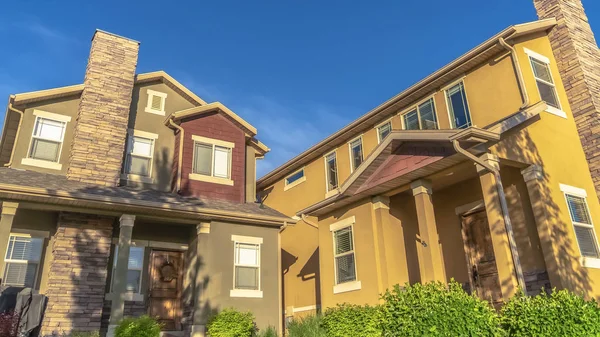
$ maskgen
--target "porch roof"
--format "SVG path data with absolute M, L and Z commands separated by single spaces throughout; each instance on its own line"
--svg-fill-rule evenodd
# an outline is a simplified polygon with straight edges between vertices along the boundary
M 135 214 L 161 217 L 191 222 L 198 222 L 204 220 L 219 220 L 280 226 L 286 223 L 296 223 L 294 220 L 268 207 L 254 203 L 236 203 L 224 200 L 181 196 L 173 193 L 144 189 L 136 189 L 128 187 L 108 187 L 69 180 L 66 177 L 32 171 L 7 168 L 0 168 L 0 200 L 9 200 L 19 202 L 29 202 L 74 208 L 84 210 Z

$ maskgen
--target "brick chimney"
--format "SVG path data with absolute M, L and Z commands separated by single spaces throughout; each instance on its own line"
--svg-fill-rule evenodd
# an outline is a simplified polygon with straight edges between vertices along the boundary
M 580 137 L 597 193 L 600 193 L 600 52 L 583 7 L 581 0 L 533 0 L 536 10 L 540 19 L 555 17 L 559 25 L 550 32 L 550 40 L 560 73 L 577 126 Z
M 72 144 L 67 175 L 68 179 L 108 186 L 114 186 L 118 185 L 122 164 L 122 160 L 126 141 L 128 120 L 136 69 L 139 47 L 139 42 L 99 30 L 97 30 L 93 38 L 84 81 L 84 88 L 82 93 L 75 125 L 75 132 Z

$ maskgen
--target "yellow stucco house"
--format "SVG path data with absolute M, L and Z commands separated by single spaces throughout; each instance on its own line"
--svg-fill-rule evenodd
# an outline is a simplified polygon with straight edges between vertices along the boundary
M 600 66 L 600 59 L 593 35 L 579 1 L 535 0 L 535 5 L 541 20 L 512 26 L 502 31 L 447 65 L 380 105 L 257 181 L 259 194 L 264 204 L 298 220 L 296 225 L 285 227 L 281 233 L 284 306 L 286 317 L 298 316 L 342 303 L 377 304 L 381 293 L 395 284 L 457 280 L 465 289 L 497 305 L 510 297 L 521 287 L 531 294 L 550 287 L 565 288 L 600 299 L 600 251 L 597 234 L 600 223 L 597 152 L 593 143 L 598 117 L 598 81 L 588 65 Z

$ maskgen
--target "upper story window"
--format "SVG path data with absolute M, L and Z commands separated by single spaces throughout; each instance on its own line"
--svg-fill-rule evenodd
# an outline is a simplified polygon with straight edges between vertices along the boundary
M 550 59 L 544 56 L 527 49 L 524 50 L 528 55 L 541 99 L 547 103 L 550 109 L 554 108 L 559 111 L 561 110 L 560 102 L 558 96 L 555 84 L 551 73 L 550 64 Z
M 231 173 L 232 151 L 234 147 L 234 143 L 193 135 L 192 138 L 194 141 L 194 148 L 192 173 L 189 179 L 233 185 L 231 178 Z
M 126 291 L 138 294 L 142 292 L 141 289 L 141 285 L 143 272 L 144 260 L 144 247 L 136 247 L 132 246 L 130 249 L 126 282 Z M 113 271 L 112 286 L 114 286 L 114 276 L 116 273 L 117 260 L 118 252 L 118 246 L 116 246 L 115 249 L 113 261 Z
M 472 125 L 470 113 L 468 105 L 467 98 L 463 82 L 461 82 L 453 86 L 446 90 L 446 95 L 448 107 L 451 122 L 453 128 L 466 128 Z
M 560 187 L 565 196 L 571 220 L 574 227 L 575 234 L 581 253 L 582 257 L 593 258 L 597 259 L 600 258 L 600 252 L 596 235 L 586 200 L 587 194 L 585 190 L 561 184 Z
M 402 114 L 404 129 L 409 130 L 429 130 L 438 128 L 437 123 L 435 107 L 434 102 L 432 97 L 424 102 L 418 105 L 406 113 Z
M 232 240 L 234 244 L 234 281 L 233 288 L 230 292 L 230 297 L 262 297 L 261 284 L 261 244 L 264 242 L 262 238 L 232 235 Z
M 306 179 L 304 168 L 302 168 L 287 176 L 284 180 L 284 191 L 285 191 L 307 180 Z
M 152 167 L 155 141 L 159 135 L 135 130 L 129 130 L 129 133 L 127 149 L 127 158 L 125 168 L 125 174 L 143 177 L 150 177 L 152 172 Z M 127 178 L 131 178 L 129 175 Z
M 325 156 L 326 175 L 327 183 L 327 192 L 334 190 L 338 187 L 337 161 L 336 160 L 336 153 L 335 151 Z
M 34 238 L 28 235 L 22 234 L 11 234 L 10 236 L 5 259 L 5 271 L 2 280 L 2 284 L 6 285 L 35 288 L 41 258 L 44 238 Z
M 349 143 L 350 155 L 351 165 L 351 169 L 352 171 L 356 169 L 363 161 L 363 153 L 362 136 L 355 139 Z
M 391 121 L 388 121 L 384 123 L 377 127 L 378 143 L 380 143 L 388 136 L 392 129 Z
M 147 105 L 145 109 L 146 112 L 165 116 L 165 106 L 167 95 L 168 94 L 148 89 L 147 91 L 148 97 Z

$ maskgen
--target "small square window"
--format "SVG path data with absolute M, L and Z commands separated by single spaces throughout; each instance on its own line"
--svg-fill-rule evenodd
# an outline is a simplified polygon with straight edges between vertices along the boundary
M 160 115 L 165 115 L 165 107 L 167 95 L 168 94 L 164 93 L 148 89 L 147 91 L 148 97 L 147 105 L 145 109 L 146 112 L 152 113 Z
M 194 148 L 193 173 L 208 176 L 219 178 L 229 179 L 231 174 L 231 158 L 232 148 L 194 141 Z

